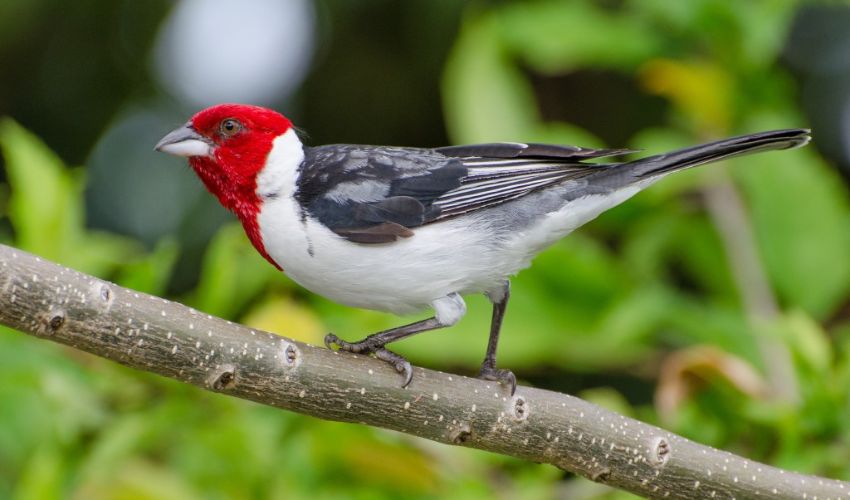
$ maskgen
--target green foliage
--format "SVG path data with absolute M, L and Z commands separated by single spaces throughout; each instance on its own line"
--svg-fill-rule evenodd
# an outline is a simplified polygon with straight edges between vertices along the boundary
M 243 310 L 246 305 L 271 281 L 280 279 L 280 274 L 259 255 L 246 239 L 241 227 L 236 224 L 222 228 L 210 244 L 204 259 L 201 280 L 191 300 L 193 306 L 211 314 L 226 317 L 232 317 Z
M 0 122 L 0 144 L 6 163 L 6 172 L 11 190 L 8 208 L 8 215 L 16 233 L 16 245 L 23 249 L 89 273 L 103 274 L 113 269 L 132 254 L 134 248 L 131 242 L 114 235 L 85 230 L 82 193 L 84 186 L 84 180 L 80 171 L 71 171 L 40 141 L 8 118 Z
M 850 300 L 850 209 L 847 189 L 811 147 L 800 151 L 767 154 L 673 176 L 555 245 L 516 278 L 500 351 L 500 363 L 539 385 L 575 391 L 598 404 L 660 424 L 689 437 L 783 467 L 850 480 L 850 322 L 845 311 Z M 559 470 L 471 450 L 451 448 L 360 426 L 319 421 L 196 390 L 4 330 L 0 338 L 0 498 L 394 498 L 399 497 L 628 498 L 591 483 L 565 478 Z M 738 132 L 801 125 L 789 77 L 776 64 L 796 2 L 765 0 L 747 2 L 628 0 L 615 9 L 585 0 L 480 4 L 469 9 L 446 65 L 442 86 L 447 127 L 455 141 L 532 140 L 603 146 L 602 139 L 576 122 L 544 120 L 532 76 L 556 76 L 578 71 L 608 71 L 665 102 L 664 121 L 636 130 L 626 146 L 658 152 Z M 125 238 L 86 229 L 81 195 L 85 184 L 83 170 L 67 168 L 45 145 L 10 119 L 0 121 L 0 145 L 5 161 L 9 196 L 0 196 L 15 246 L 146 292 L 165 295 L 180 248 L 167 239 L 148 252 Z M 404 321 L 384 314 L 341 307 L 297 288 L 258 256 L 236 224 L 223 227 L 206 250 L 197 287 L 177 298 L 203 311 L 313 342 L 328 330 L 352 339 Z M 699 196 L 707 184 L 732 181 L 744 204 L 760 261 L 778 305 L 778 314 L 764 318 L 746 309 L 725 240 Z M 474 373 L 484 351 L 490 312 L 486 299 L 471 296 L 468 316 L 457 327 L 404 341 L 397 350 L 430 367 Z M 749 376 L 770 388 L 772 368 L 784 359 L 765 355 L 764 343 L 788 353 L 795 398 L 775 399 L 748 389 Z M 654 387 L 678 389 L 670 407 L 652 404 Z
M 752 158 L 743 169 L 737 167 L 734 171 L 748 200 L 764 263 L 781 297 L 789 304 L 800 307 L 821 319 L 827 318 L 845 301 L 850 290 L 850 237 L 850 206 L 846 189 L 834 173 L 814 157 L 813 150 L 791 152 L 787 154 Z
M 722 167 L 678 174 L 556 245 L 515 280 L 514 299 L 507 321 L 502 362 L 511 366 L 569 366 L 574 370 L 625 370 L 646 365 L 669 349 L 712 343 L 762 369 L 782 361 L 764 356 L 764 343 L 789 351 L 799 400 L 784 403 L 741 393 L 735 384 L 712 378 L 679 401 L 675 417 L 661 415 L 673 429 L 700 440 L 796 468 L 847 477 L 848 469 L 835 466 L 834 442 L 846 442 L 848 431 L 833 420 L 850 417 L 845 374 L 836 364 L 848 351 L 830 341 L 846 333 L 846 318 L 837 329 L 818 323 L 835 317 L 850 299 L 850 207 L 847 188 L 811 149 L 750 157 L 730 162 L 730 170 L 746 208 L 758 255 L 780 307 L 788 311 L 766 324 L 745 309 L 723 239 L 698 199 L 684 196 L 711 182 L 730 182 Z M 541 2 L 507 5 L 469 17 L 446 67 L 444 90 L 448 127 L 457 142 L 506 139 L 539 140 L 543 131 L 559 130 L 560 123 L 542 121 L 530 82 L 522 74 L 530 69 L 540 74 L 561 74 L 579 70 L 613 71 L 669 101 L 671 122 L 686 130 L 644 129 L 627 146 L 657 152 L 732 133 L 800 125 L 788 79 L 774 64 L 782 47 L 786 25 L 797 5 L 792 2 L 750 2 L 746 5 L 706 0 L 694 2 L 626 2 L 621 10 L 606 9 L 593 2 Z M 571 124 L 546 139 L 574 143 L 590 134 Z M 802 444 L 822 451 L 798 456 Z M 598 242 L 615 241 L 613 249 Z M 512 340 L 510 330 L 523 333 Z

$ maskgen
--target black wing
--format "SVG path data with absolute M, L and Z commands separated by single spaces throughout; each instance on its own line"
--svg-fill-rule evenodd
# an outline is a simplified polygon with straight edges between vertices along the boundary
M 305 159 L 298 182 L 298 200 L 307 211 L 340 236 L 359 243 L 386 243 L 414 235 L 410 228 L 502 203 L 568 180 L 582 177 L 605 166 L 580 163 L 584 160 L 627 153 L 627 150 L 597 150 L 567 146 L 509 143 L 494 143 L 433 149 L 394 148 L 350 145 L 333 145 L 305 149 Z
M 336 233 L 352 241 L 363 243 L 386 243 L 414 235 L 410 229 L 435 220 L 440 211 L 433 203 L 439 196 L 460 186 L 467 170 L 460 161 L 427 149 L 397 148 L 349 145 L 331 145 L 305 149 L 305 157 L 298 183 L 297 197 L 302 207 Z

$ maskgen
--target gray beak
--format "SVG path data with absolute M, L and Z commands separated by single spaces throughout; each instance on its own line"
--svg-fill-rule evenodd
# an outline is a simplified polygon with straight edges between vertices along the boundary
M 156 145 L 154 150 L 178 156 L 188 157 L 199 156 L 212 156 L 214 144 L 194 130 L 191 125 L 187 124 L 169 133 L 160 140 Z

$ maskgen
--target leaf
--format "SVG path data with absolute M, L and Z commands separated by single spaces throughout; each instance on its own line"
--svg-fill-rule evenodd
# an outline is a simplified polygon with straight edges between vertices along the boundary
M 46 446 L 50 443 L 67 446 L 77 441 L 81 436 L 92 432 L 103 424 L 105 417 L 104 407 L 94 383 L 95 377 L 84 371 L 80 365 L 68 356 L 66 349 L 56 345 L 39 342 L 0 326 L 0 380 L 8 381 L 0 385 L 0 463 L 9 464 L 12 471 L 22 467 L 24 460 L 40 446 Z M 5 472 L 0 466 L 0 476 Z
M 110 234 L 86 230 L 82 200 L 83 178 L 80 171 L 69 171 L 59 158 L 36 137 L 9 118 L 5 118 L 0 123 L 0 144 L 6 163 L 6 172 L 11 191 L 9 202 L 9 217 L 15 229 L 16 243 L 18 247 L 85 272 L 102 276 L 114 269 L 132 254 L 138 252 L 139 248 L 129 240 Z
M 37 138 L 7 117 L 0 124 L 0 144 L 6 161 L 7 177 L 12 190 L 9 207 L 9 215 L 15 227 L 17 244 L 22 248 L 52 259 L 62 258 L 62 244 L 73 238 L 73 230 L 83 225 L 81 205 L 74 203 L 74 198 L 80 195 L 80 182 L 66 168 L 59 158 Z
M 634 411 L 628 401 L 623 394 L 612 388 L 608 387 L 598 387 L 584 390 L 577 396 L 590 403 L 595 404 L 613 412 L 630 417 L 634 417 Z
M 326 331 L 322 322 L 313 311 L 289 297 L 272 296 L 266 298 L 261 302 L 253 306 L 240 321 L 247 326 L 280 334 L 293 339 L 316 345 L 321 345 Z
M 649 92 L 669 98 L 683 114 L 694 121 L 696 129 L 703 131 L 723 132 L 729 128 L 732 110 L 733 84 L 731 75 L 723 68 L 717 64 L 705 61 L 693 62 L 686 62 L 667 59 L 653 59 L 644 64 L 640 70 L 640 81 Z
M 687 2 L 671 2 L 667 0 L 629 0 L 628 4 L 642 17 L 646 18 L 655 29 L 662 31 L 665 37 L 676 42 L 677 52 L 709 52 L 713 59 L 724 61 L 728 67 L 759 68 L 768 68 L 774 64 L 785 43 L 789 24 L 799 5 L 793 0 L 778 0 L 743 2 L 729 2 L 725 0 L 691 0 Z
M 11 500 L 20 500 L 62 498 L 65 466 L 61 450 L 49 445 L 42 445 L 29 458 L 14 490 Z
M 639 16 L 627 11 L 621 14 L 589 2 L 569 2 L 545 1 L 543 2 L 506 4 L 502 9 L 496 11 L 499 36 L 519 60 L 544 73 L 563 73 L 579 67 L 614 68 L 629 70 L 659 51 L 661 39 L 658 33 Z
M 797 359 L 808 369 L 822 377 L 828 375 L 833 362 L 833 349 L 829 338 L 823 327 L 803 311 L 799 310 L 794 310 L 781 317 L 777 326 Z
M 601 66 L 632 67 L 652 53 L 655 38 L 650 30 L 626 16 L 613 16 L 588 3 L 541 2 L 514 8 L 510 6 L 472 17 L 463 24 L 460 35 L 449 56 L 443 75 L 443 100 L 447 126 L 454 142 L 469 143 L 502 140 L 552 141 L 549 127 L 541 122 L 533 90 L 521 68 L 529 63 L 544 72 L 569 69 L 580 63 Z M 578 131 L 567 135 L 568 139 L 554 141 L 592 146 L 601 141 L 591 139 L 584 140 L 589 134 L 572 125 L 560 124 L 561 130 Z M 631 42 L 625 46 L 619 41 L 626 36 Z
M 533 94 L 529 84 L 513 65 L 499 40 L 498 26 L 492 17 L 483 15 L 464 22 L 460 35 L 448 57 L 443 77 L 443 105 L 447 127 L 453 140 L 459 143 L 471 143 L 501 140 L 512 141 L 522 140 L 534 128 L 539 120 Z
M 736 18 L 742 34 L 740 57 L 749 65 L 761 68 L 768 68 L 773 65 L 781 54 L 786 43 L 790 25 L 799 8 L 799 4 L 793 0 L 769 1 L 737 3 L 730 10 Z M 722 2 L 729 6 L 729 2 Z
M 122 286 L 153 295 L 164 295 L 179 253 L 178 243 L 171 239 L 166 239 L 161 241 L 151 253 L 139 257 L 128 262 L 121 268 L 118 276 L 115 281 Z
M 753 398 L 762 397 L 768 393 L 768 386 L 761 376 L 751 365 L 741 358 L 725 352 L 713 346 L 702 345 L 680 350 L 667 357 L 662 364 L 656 396 L 656 405 L 661 416 L 669 421 L 682 402 L 688 399 L 704 385 L 713 383 L 714 379 L 721 379 L 730 384 L 739 391 Z
M 183 499 L 190 500 L 202 498 L 178 473 L 160 465 L 146 460 L 136 459 L 120 463 L 121 467 L 116 468 L 115 474 L 102 478 L 102 482 L 82 484 L 75 493 L 75 498 L 82 498 L 94 500 L 108 500 L 119 499 L 136 500 L 159 499 Z
M 762 359 L 756 341 L 756 334 L 744 314 L 737 305 L 706 302 L 702 297 L 689 296 L 671 289 L 669 293 L 670 301 L 666 310 L 665 329 L 673 332 L 669 339 L 676 345 L 699 344 L 709 344 L 714 345 L 728 352 L 745 359 L 756 366 L 760 366 Z
M 438 462 L 432 453 L 416 448 L 404 437 L 386 433 L 372 429 L 359 432 L 352 432 L 340 424 L 323 422 L 311 431 L 313 439 L 309 451 L 314 461 L 323 464 L 335 464 L 331 471 L 318 471 L 325 477 L 332 477 L 343 484 L 349 483 L 398 492 L 394 497 L 403 492 L 407 496 L 414 496 L 426 493 L 434 493 L 439 484 Z
M 754 155 L 734 162 L 747 164 L 741 168 L 730 169 L 744 190 L 751 210 L 751 216 L 759 250 L 770 278 L 784 302 L 801 308 L 817 319 L 827 318 L 850 290 L 850 201 L 836 174 L 815 158 L 811 149 Z
M 200 283 L 189 299 L 193 306 L 208 313 L 232 319 L 252 301 L 270 281 L 286 282 L 281 273 L 262 258 L 251 245 L 239 224 L 231 224 L 221 228 L 210 244 L 204 258 Z
M 149 430 L 152 426 L 150 413 L 146 415 L 131 414 L 118 416 L 109 420 L 108 425 L 100 429 L 96 436 L 88 447 L 88 452 L 82 461 L 78 470 L 78 477 L 83 489 L 88 489 L 90 484 L 101 484 L 107 482 L 120 470 L 120 466 L 137 451 L 142 441 L 150 434 Z

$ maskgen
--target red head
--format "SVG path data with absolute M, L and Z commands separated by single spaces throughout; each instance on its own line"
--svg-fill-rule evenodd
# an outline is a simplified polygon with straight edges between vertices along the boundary
M 156 146 L 156 150 L 189 158 L 190 164 L 209 190 L 216 195 L 224 206 L 240 215 L 239 204 L 255 201 L 256 176 L 263 168 L 274 139 L 291 129 L 291 122 L 282 115 L 272 110 L 255 106 L 235 104 L 221 104 L 203 110 L 194 115 L 187 124 L 164 137 Z
M 256 106 L 236 104 L 220 104 L 201 111 L 194 115 L 186 125 L 166 135 L 156 146 L 156 150 L 188 158 L 191 166 L 206 186 L 226 208 L 236 213 L 253 243 L 262 254 L 268 258 L 263 248 L 256 220 L 262 202 L 256 194 L 257 176 L 264 168 L 275 139 L 291 129 L 292 124 L 286 117 L 272 110 Z

